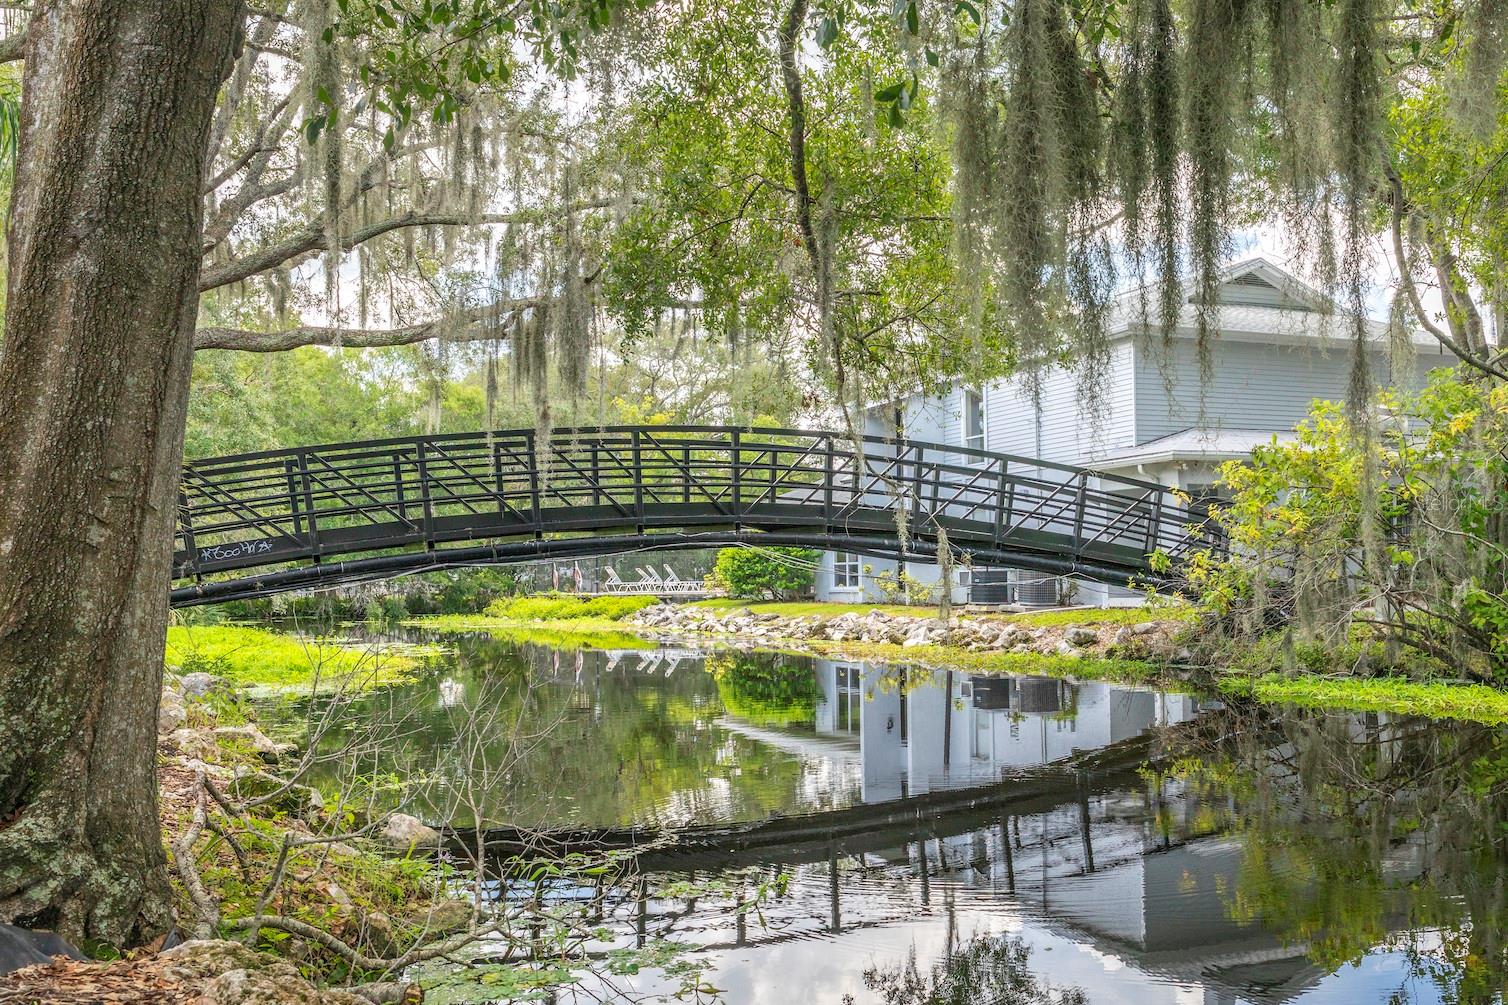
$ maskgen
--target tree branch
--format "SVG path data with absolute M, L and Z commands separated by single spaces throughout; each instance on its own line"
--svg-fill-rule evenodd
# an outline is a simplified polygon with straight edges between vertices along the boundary
M 217 327 L 199 329 L 195 335 L 195 349 L 224 349 L 263 353 L 284 351 L 303 346 L 323 346 L 353 348 L 378 348 L 413 344 L 446 335 L 451 341 L 462 342 L 497 340 L 505 336 L 508 325 L 484 323 L 482 312 L 475 312 L 460 320 L 464 326 L 458 331 L 446 331 L 456 320 L 439 319 L 419 324 L 386 329 L 355 329 L 332 326 L 303 326 L 277 331 L 262 331 Z M 520 298 L 497 305 L 496 311 L 511 312 L 538 305 L 540 298 Z
M 1463 362 L 1484 373 L 1502 380 L 1508 380 L 1508 373 L 1471 353 L 1429 318 L 1414 280 L 1403 234 L 1405 202 L 1401 179 L 1389 164 L 1387 173 L 1392 192 L 1391 230 L 1394 253 L 1398 261 L 1402 287 L 1414 313 L 1427 332 Z
M 23 30 L 0 40 L 0 63 L 7 63 L 24 59 L 24 52 L 27 39 L 27 30 Z
M 328 249 L 328 236 L 318 220 L 306 230 L 286 240 L 204 271 L 199 286 L 201 293 L 235 283 L 303 257 Z M 342 250 L 347 251 L 365 242 L 394 231 L 410 227 L 487 225 L 508 223 L 538 215 L 539 209 L 512 213 L 486 214 L 475 216 L 458 213 L 422 213 L 413 211 L 357 229 L 342 244 Z M 572 211 L 606 208 L 615 204 L 616 200 L 601 199 L 578 204 Z

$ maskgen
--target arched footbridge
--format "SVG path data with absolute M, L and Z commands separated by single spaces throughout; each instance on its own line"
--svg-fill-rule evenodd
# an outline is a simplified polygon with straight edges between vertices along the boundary
M 544 438 L 529 430 L 439 435 L 288 449 L 194 461 L 183 467 L 171 603 L 186 606 L 456 567 L 736 544 L 792 545 L 926 561 L 935 560 L 939 533 L 976 567 L 1011 567 L 1123 583 L 1171 584 L 1179 562 L 1193 550 L 1224 547 L 1214 527 L 1162 485 L 1027 458 L 905 439 L 866 436 L 860 445 L 841 433 L 777 429 L 645 426 L 555 430 Z M 1153 553 L 1169 557 L 1173 567 L 1154 572 Z

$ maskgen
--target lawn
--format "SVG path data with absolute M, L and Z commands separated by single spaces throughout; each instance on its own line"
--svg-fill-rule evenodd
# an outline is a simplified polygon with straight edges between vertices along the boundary
M 376 646 L 307 638 L 250 626 L 225 625 L 173 626 L 168 629 L 166 663 L 182 673 L 205 671 L 239 685 L 277 688 L 355 686 L 367 686 L 405 679 L 437 650 L 433 647 L 401 645 Z

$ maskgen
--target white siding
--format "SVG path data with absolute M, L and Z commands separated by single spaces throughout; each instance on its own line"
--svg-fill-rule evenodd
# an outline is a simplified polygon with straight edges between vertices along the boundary
M 1288 430 L 1307 416 L 1314 398 L 1341 400 L 1346 396 L 1352 364 L 1351 348 L 1338 340 L 1327 347 L 1223 341 L 1215 345 L 1212 380 L 1202 384 L 1197 350 L 1191 340 L 1175 340 L 1166 365 L 1168 384 L 1159 365 L 1160 348 L 1137 348 L 1135 369 L 1136 443 L 1142 443 L 1198 425 L 1216 428 Z M 1448 357 L 1421 355 L 1417 373 L 1402 375 L 1402 382 L 1417 387 L 1431 367 L 1450 364 Z M 1392 382 L 1385 353 L 1371 352 L 1370 369 L 1375 382 Z

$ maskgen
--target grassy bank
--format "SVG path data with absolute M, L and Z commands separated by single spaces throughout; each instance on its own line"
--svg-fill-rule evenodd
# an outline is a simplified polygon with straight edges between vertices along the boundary
M 438 651 L 432 647 L 385 644 L 379 646 L 341 643 L 330 639 L 309 639 L 246 625 L 170 626 L 167 639 L 166 663 L 182 673 L 207 672 L 240 686 L 287 689 L 317 686 L 369 686 L 406 680 Z
M 507 598 L 491 603 L 483 613 L 475 615 L 442 615 L 404 620 L 403 625 L 441 633 L 456 634 L 486 633 L 496 638 L 568 649 L 596 648 L 605 649 L 648 648 L 654 644 L 625 629 L 620 621 L 658 601 L 651 597 L 613 596 L 587 598 L 565 595 L 546 595 L 533 597 Z

